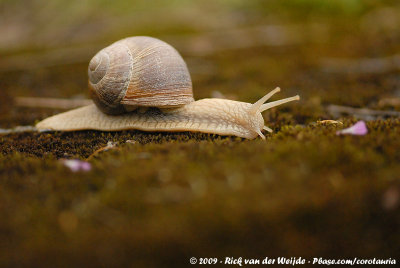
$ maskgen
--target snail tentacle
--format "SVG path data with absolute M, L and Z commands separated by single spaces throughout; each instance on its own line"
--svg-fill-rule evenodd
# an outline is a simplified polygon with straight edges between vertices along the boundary
M 273 131 L 272 129 L 266 126 L 265 126 L 262 128 L 270 133 L 274 132 Z
M 298 95 L 295 96 L 279 100 L 265 104 L 262 105 L 260 109 L 260 112 L 263 112 L 269 109 L 280 105 L 286 103 L 297 100 L 300 100 L 300 96 Z
M 277 87 L 276 88 L 267 94 L 252 105 L 250 112 L 254 113 L 258 112 L 263 104 L 275 94 L 281 90 L 279 89 L 281 88 Z

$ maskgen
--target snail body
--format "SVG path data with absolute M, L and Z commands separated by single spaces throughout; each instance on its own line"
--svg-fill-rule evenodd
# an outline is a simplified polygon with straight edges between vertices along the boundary
M 264 120 L 261 113 L 268 109 L 290 101 L 299 100 L 299 96 L 292 97 L 264 104 L 272 95 L 280 91 L 278 87 L 253 104 L 230 100 L 213 98 L 194 101 L 190 76 L 185 63 L 177 51 L 167 44 L 157 39 L 146 37 L 132 37 L 121 40 L 102 50 L 92 59 L 89 65 L 89 88 L 90 94 L 95 104 L 79 108 L 47 118 L 36 125 L 39 130 L 74 131 L 90 129 L 104 131 L 116 131 L 134 129 L 145 131 L 186 131 L 212 133 L 222 135 L 231 135 L 251 139 L 259 136 L 263 138 L 262 130 L 273 131 L 264 125 Z

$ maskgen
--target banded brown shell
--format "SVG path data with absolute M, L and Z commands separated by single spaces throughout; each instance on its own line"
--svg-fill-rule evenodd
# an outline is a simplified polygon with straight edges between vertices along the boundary
M 91 97 L 99 109 L 107 114 L 119 114 L 136 109 L 138 107 L 149 107 L 168 108 L 179 107 L 194 101 L 193 97 L 192 84 L 189 72 L 185 62 L 178 52 L 170 45 L 158 39 L 144 36 L 136 36 L 123 39 L 116 42 L 98 52 L 92 59 L 89 64 L 88 70 L 89 80 L 89 89 Z

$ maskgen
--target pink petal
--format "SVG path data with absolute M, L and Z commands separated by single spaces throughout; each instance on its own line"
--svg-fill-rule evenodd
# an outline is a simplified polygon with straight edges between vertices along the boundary
M 90 171 L 91 169 L 91 164 L 88 162 L 81 161 L 81 170 L 84 171 Z
M 368 132 L 368 130 L 364 121 L 359 121 L 352 126 L 348 128 L 340 130 L 336 132 L 336 135 L 343 135 L 347 134 L 354 135 L 366 135 Z
M 63 165 L 69 168 L 72 172 L 85 171 L 90 171 L 91 169 L 91 164 L 88 162 L 78 160 L 74 159 L 70 160 L 71 159 L 66 159 L 62 160 Z

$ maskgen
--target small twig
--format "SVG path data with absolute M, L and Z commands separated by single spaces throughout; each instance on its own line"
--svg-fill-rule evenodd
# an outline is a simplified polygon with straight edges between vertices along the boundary
M 373 120 L 380 117 L 400 117 L 400 112 L 396 111 L 391 111 L 373 110 L 366 108 L 355 108 L 347 106 L 332 105 L 328 105 L 327 107 L 327 111 L 333 116 L 337 118 L 342 114 L 348 114 L 360 119 L 367 120 Z
M 0 128 L 0 135 L 4 135 L 17 133 L 28 132 L 36 132 L 39 130 L 35 128 L 37 127 L 31 126 L 19 126 L 9 129 L 4 129 Z
M 28 107 L 39 108 L 43 108 L 66 109 L 70 109 L 84 106 L 89 105 L 93 103 L 90 99 L 73 99 L 53 98 L 49 98 L 29 97 L 18 97 L 14 99 L 17 106 Z
M 339 121 L 333 120 L 320 120 L 316 122 L 318 126 L 319 125 L 343 125 L 343 123 Z
M 397 98 L 393 97 L 391 98 L 384 98 L 380 100 L 379 99 L 378 106 L 382 107 L 385 106 L 387 106 L 400 107 L 400 98 Z
M 109 141 L 108 142 L 106 146 L 99 149 L 94 152 L 88 157 L 87 156 L 86 161 L 89 161 L 98 155 L 99 153 L 110 150 L 118 150 L 120 149 L 115 146 L 119 143 L 115 142 Z

